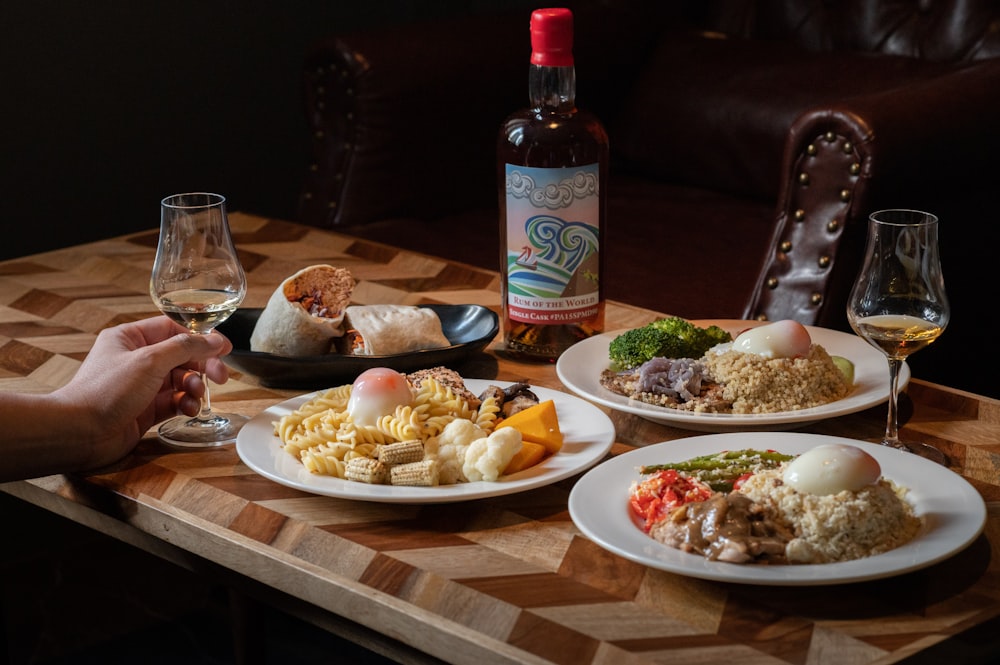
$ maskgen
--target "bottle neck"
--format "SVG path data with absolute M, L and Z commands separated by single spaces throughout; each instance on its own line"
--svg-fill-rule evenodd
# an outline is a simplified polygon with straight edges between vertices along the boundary
M 531 64 L 529 71 L 529 97 L 532 108 L 546 112 L 558 112 L 562 113 L 571 112 L 575 109 L 575 67 L 571 66 L 556 67 Z

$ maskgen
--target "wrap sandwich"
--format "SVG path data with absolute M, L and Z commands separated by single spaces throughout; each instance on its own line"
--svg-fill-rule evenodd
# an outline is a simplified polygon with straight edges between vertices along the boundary
M 334 339 L 344 336 L 344 314 L 356 282 L 348 270 L 327 265 L 314 265 L 301 270 L 284 280 L 272 294 L 256 323 L 250 339 L 250 350 L 290 357 L 327 354 L 331 351 Z
M 385 304 L 384 305 L 350 306 L 346 308 L 344 324 L 347 333 L 335 345 L 342 354 L 370 356 L 392 355 L 425 349 L 432 349 L 452 345 L 443 332 L 441 322 L 436 312 L 431 309 L 413 306 Z

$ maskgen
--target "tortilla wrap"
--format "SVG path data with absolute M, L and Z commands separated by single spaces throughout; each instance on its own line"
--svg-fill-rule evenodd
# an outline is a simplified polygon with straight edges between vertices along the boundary
M 388 305 L 350 306 L 346 308 L 345 327 L 349 330 L 345 340 L 350 340 L 349 347 L 342 352 L 355 355 L 392 355 L 425 349 L 441 348 L 452 345 L 442 331 L 442 325 L 437 313 L 430 309 L 413 306 Z
M 303 269 L 288 278 L 274 291 L 256 323 L 250 339 L 250 350 L 291 357 L 328 354 L 331 350 L 332 340 L 344 335 L 344 315 L 356 282 L 348 270 L 327 265 L 315 265 Z

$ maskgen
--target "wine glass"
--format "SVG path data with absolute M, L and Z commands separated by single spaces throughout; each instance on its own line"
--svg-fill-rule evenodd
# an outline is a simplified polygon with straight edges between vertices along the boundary
M 950 310 L 945 291 L 938 246 L 938 218 L 932 214 L 915 210 L 891 209 L 871 213 L 869 221 L 865 258 L 847 304 L 848 321 L 856 333 L 887 356 L 890 380 L 890 390 L 887 423 L 882 444 L 909 451 L 943 464 L 947 462 L 946 456 L 938 449 L 923 442 L 901 442 L 898 435 L 899 370 L 909 355 L 928 346 L 940 336 L 949 322 Z
M 229 229 L 225 197 L 214 193 L 195 192 L 168 196 L 161 201 L 161 220 L 159 240 L 150 282 L 150 291 L 153 301 L 165 315 L 187 327 L 192 334 L 209 334 L 238 308 L 246 293 L 246 277 L 236 253 Z M 221 413 L 212 410 L 207 378 L 202 367 L 201 375 L 206 387 L 200 413 L 193 417 L 179 415 L 162 423 L 158 430 L 159 439 L 173 445 L 191 448 L 210 447 L 232 442 L 247 418 L 241 415 Z

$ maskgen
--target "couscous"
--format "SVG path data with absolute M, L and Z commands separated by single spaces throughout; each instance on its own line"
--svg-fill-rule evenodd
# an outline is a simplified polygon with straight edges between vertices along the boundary
M 739 492 L 751 499 L 767 513 L 789 526 L 794 536 L 786 545 L 785 554 L 789 563 L 827 563 L 859 559 L 889 551 L 909 542 L 919 531 L 922 522 L 914 515 L 912 506 L 903 498 L 905 491 L 884 478 L 857 491 L 844 490 L 835 494 L 822 495 L 799 492 L 782 481 L 782 469 L 775 469 L 754 474 L 741 485 Z
M 655 358 L 632 370 L 617 372 L 609 368 L 603 371 L 600 380 L 602 386 L 613 392 L 644 403 L 693 412 L 750 414 L 792 411 L 823 405 L 842 398 L 850 392 L 851 384 L 821 345 L 813 344 L 805 356 L 769 358 L 757 354 L 740 352 L 724 346 L 712 349 L 699 359 L 679 359 Z

